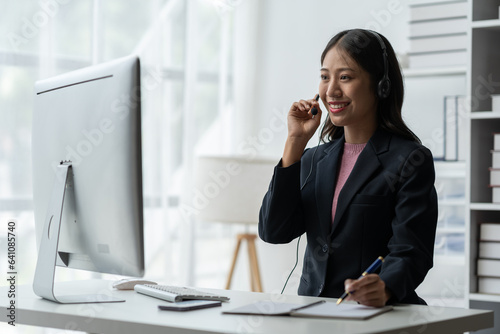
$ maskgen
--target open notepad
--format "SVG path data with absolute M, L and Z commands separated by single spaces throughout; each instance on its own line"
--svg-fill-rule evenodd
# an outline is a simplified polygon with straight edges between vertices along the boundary
M 230 310 L 225 311 L 222 313 L 229 314 L 264 315 L 276 316 L 283 315 L 305 317 L 333 318 L 340 319 L 357 319 L 361 320 L 370 318 L 385 312 L 392 310 L 392 306 L 387 306 L 379 308 L 371 307 L 357 304 L 345 303 L 337 304 L 333 302 L 320 301 L 305 305 L 286 303 L 277 303 L 269 301 L 260 301 L 250 304 Z

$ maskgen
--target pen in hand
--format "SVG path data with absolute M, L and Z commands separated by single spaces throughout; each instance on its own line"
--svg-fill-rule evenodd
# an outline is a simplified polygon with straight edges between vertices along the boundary
M 361 275 L 358 279 L 360 279 L 369 274 L 372 273 L 378 269 L 384 260 L 385 259 L 381 256 L 379 256 Z M 346 291 L 342 294 L 342 295 L 337 301 L 337 305 L 338 305 L 352 292 Z

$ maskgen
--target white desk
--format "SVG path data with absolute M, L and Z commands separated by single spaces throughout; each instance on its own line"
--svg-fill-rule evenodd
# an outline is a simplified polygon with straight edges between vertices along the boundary
M 283 296 L 261 293 L 221 290 L 210 290 L 230 297 L 231 301 L 220 307 L 184 312 L 159 311 L 157 306 L 166 302 L 130 291 L 112 291 L 113 295 L 126 299 L 124 303 L 62 305 L 41 299 L 33 294 L 31 286 L 18 286 L 16 290 L 18 298 L 16 302 L 16 324 L 21 324 L 82 331 L 93 333 L 121 334 L 128 333 L 134 334 L 173 333 L 266 333 L 272 334 L 319 333 L 383 333 L 387 334 L 416 333 L 444 333 L 451 334 L 493 327 L 493 311 L 488 311 L 441 307 L 432 307 L 412 305 L 397 306 L 391 311 L 368 320 L 343 320 L 299 318 L 280 316 L 276 317 L 228 315 L 221 314 L 222 309 L 230 309 L 259 300 L 272 300 L 278 302 L 307 303 L 320 298 L 287 295 Z M 80 288 L 72 294 L 99 292 L 110 293 L 110 281 L 78 281 Z M 3 311 L 0 318 L 2 322 L 10 321 L 5 315 L 8 303 L 7 294 L 7 287 L 0 287 L 0 307 Z M 0 328 L 9 325 L 1 323 Z M 60 285 L 64 289 L 70 285 Z

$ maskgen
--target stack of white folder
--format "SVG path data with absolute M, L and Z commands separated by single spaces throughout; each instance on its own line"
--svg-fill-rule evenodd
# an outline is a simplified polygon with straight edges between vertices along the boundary
M 479 226 L 479 243 L 477 267 L 478 285 L 478 293 L 500 294 L 500 223 L 481 223 Z
M 500 203 L 500 133 L 494 133 L 493 136 L 493 150 L 491 150 L 492 158 L 492 167 L 489 168 L 490 174 L 490 186 L 492 189 L 492 203 Z
M 469 21 L 467 17 L 468 7 L 469 6 L 466 0 L 460 1 L 414 1 L 410 6 L 410 41 L 409 64 L 410 68 L 423 68 L 449 66 L 464 66 L 467 62 L 467 32 Z

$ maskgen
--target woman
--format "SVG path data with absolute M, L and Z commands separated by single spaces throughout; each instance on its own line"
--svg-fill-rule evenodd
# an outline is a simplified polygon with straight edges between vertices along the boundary
M 426 304 L 415 292 L 433 264 L 433 251 L 437 218 L 437 198 L 434 186 L 434 168 L 432 154 L 407 127 L 401 117 L 404 90 L 401 72 L 392 46 L 383 36 L 371 31 L 356 29 L 341 32 L 331 39 L 321 57 L 321 76 L 318 93 L 328 113 L 321 135 L 323 144 L 313 149 L 303 151 L 320 124 L 321 109 L 315 118 L 311 111 L 320 107 L 314 98 L 293 103 L 288 114 L 288 134 L 282 159 L 276 168 L 260 211 L 259 234 L 264 241 L 272 243 L 287 243 L 306 232 L 307 243 L 299 291 L 301 295 L 338 297 L 345 291 L 353 292 L 347 298 L 369 306 L 381 306 L 392 302 Z M 356 279 L 379 256 L 384 256 L 385 260 L 379 272 Z

